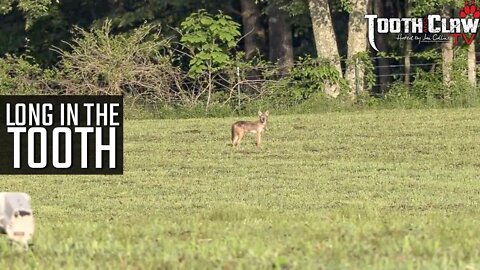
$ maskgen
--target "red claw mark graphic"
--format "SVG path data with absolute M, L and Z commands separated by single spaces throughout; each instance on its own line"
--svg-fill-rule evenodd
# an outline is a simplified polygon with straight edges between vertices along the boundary
M 472 0 L 471 4 L 469 4 L 469 1 L 465 1 L 465 5 L 463 9 L 461 9 L 460 14 L 460 18 L 465 18 L 470 15 L 475 19 L 476 19 L 480 18 L 480 8 L 477 8 L 475 5 L 475 0 Z

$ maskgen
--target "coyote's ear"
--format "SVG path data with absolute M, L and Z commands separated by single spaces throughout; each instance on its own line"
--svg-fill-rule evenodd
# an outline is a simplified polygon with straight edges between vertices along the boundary
M 269 116 L 269 111 L 266 111 L 265 114 L 267 116 Z
M 258 114 L 260 116 L 263 114 L 259 109 Z

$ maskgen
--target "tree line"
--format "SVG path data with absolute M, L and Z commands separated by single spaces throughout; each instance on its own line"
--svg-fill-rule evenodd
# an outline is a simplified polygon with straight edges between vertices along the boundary
M 227 77 L 222 70 L 226 63 L 235 61 L 233 53 L 252 65 L 260 65 L 261 61 L 274 64 L 280 74 L 296 74 L 295 83 L 300 79 L 321 80 L 313 85 L 329 97 L 346 96 L 354 100 L 365 94 L 394 92 L 399 95 L 424 95 L 417 92 L 433 91 L 432 96 L 448 99 L 452 97 L 452 92 L 439 93 L 434 90 L 421 88 L 428 82 L 437 87 L 439 82 L 450 88 L 466 74 L 471 87 L 476 85 L 475 41 L 469 46 L 454 48 L 452 39 L 444 43 L 419 44 L 409 40 L 397 40 L 394 35 L 376 35 L 376 42 L 380 52 L 371 49 L 367 40 L 367 22 L 364 15 L 375 14 L 381 17 L 420 17 L 436 13 L 446 17 L 458 14 L 464 1 L 398 0 L 230 0 L 225 1 L 215 0 L 140 0 L 77 0 L 0 0 L 0 55 L 26 56 L 40 68 L 50 68 L 66 62 L 61 57 L 73 49 L 72 44 L 76 38 L 74 29 L 101 29 L 105 20 L 109 20 L 109 33 L 116 34 L 132 33 L 148 24 L 160 25 L 161 30 L 159 35 L 171 41 L 180 43 L 182 48 L 171 46 L 175 50 L 191 56 L 187 60 L 177 57 L 173 64 L 189 71 L 190 75 L 207 71 L 211 78 L 201 82 L 205 86 L 207 105 L 214 96 L 215 76 Z M 218 43 L 217 48 L 205 47 L 196 41 L 205 38 L 191 32 L 199 33 L 203 30 L 197 27 L 210 18 L 218 22 L 220 13 L 226 16 L 228 23 L 220 27 L 229 27 L 231 34 L 205 31 L 204 36 L 218 35 L 211 43 Z M 299 71 L 298 60 L 306 66 L 314 62 L 329 66 L 328 70 L 314 65 L 314 69 Z M 454 58 L 466 59 L 460 67 L 455 66 Z M 400 76 L 390 76 L 399 65 L 401 69 Z M 252 69 L 245 76 L 255 77 L 259 72 Z M 200 14 L 195 22 L 191 14 Z M 308 63 L 300 59 L 315 59 Z M 305 98 L 309 96 L 304 93 L 300 93 Z

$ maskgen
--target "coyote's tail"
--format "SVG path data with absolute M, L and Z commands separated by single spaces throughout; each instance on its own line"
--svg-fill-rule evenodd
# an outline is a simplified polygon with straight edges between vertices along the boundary
M 235 134 L 235 125 L 232 125 L 231 130 L 231 141 L 233 145 Z

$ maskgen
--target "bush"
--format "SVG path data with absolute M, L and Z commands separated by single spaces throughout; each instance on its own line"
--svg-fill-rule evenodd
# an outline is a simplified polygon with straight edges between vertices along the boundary
M 161 38 L 155 30 L 158 28 L 154 25 L 145 25 L 134 30 L 130 33 L 117 35 L 110 35 L 111 27 L 110 21 L 106 21 L 101 28 L 88 31 L 79 28 L 75 29 L 76 36 L 70 45 L 71 51 L 57 49 L 62 58 L 59 64 L 59 74 L 58 82 L 63 93 L 74 94 L 103 95 L 102 94 L 118 95 L 122 94 L 154 102 L 163 102 L 172 103 L 182 99 L 181 87 L 183 80 L 180 70 L 171 64 L 169 41 Z
M 7 55 L 3 58 L 0 58 L 0 94 L 4 95 L 13 94 L 38 94 L 45 91 L 44 78 L 47 75 L 51 72 L 45 72 L 36 64 L 31 63 L 32 59 L 25 57 L 16 57 L 11 55 Z
M 415 71 L 414 80 L 410 86 L 406 86 L 403 82 L 397 82 L 392 84 L 389 90 L 385 95 L 384 99 L 388 105 L 396 104 L 396 106 L 409 107 L 430 107 L 463 106 L 471 106 L 478 103 L 478 92 L 476 88 L 471 86 L 467 78 L 467 55 L 466 48 L 459 48 L 455 53 L 455 60 L 453 63 L 451 74 L 452 78 L 452 82 L 450 86 L 445 86 L 443 80 L 443 72 L 441 68 L 441 59 L 437 58 L 436 69 L 428 72 L 418 68 Z
M 285 110 L 302 104 L 315 96 L 321 96 L 326 100 L 330 99 L 323 95 L 324 91 L 325 81 L 329 81 L 340 85 L 344 93 L 346 93 L 347 85 L 346 81 L 342 78 L 335 67 L 331 65 L 329 61 L 324 61 L 307 57 L 299 59 L 295 66 L 290 67 L 287 73 L 281 68 L 271 66 L 271 63 L 259 63 L 265 66 L 259 69 L 262 71 L 261 77 L 263 81 L 260 86 L 260 95 L 256 93 L 250 97 L 245 98 L 256 104 L 261 104 L 262 107 L 268 107 L 274 109 L 280 109 Z

